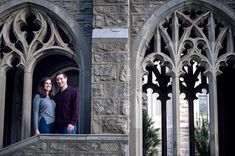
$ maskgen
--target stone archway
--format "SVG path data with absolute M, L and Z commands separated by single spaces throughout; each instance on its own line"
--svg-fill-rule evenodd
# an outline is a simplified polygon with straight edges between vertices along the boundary
M 171 35 L 163 37 L 166 42 L 166 47 L 163 47 L 163 51 L 159 50 L 160 45 L 152 50 L 157 53 L 155 57 L 149 58 L 145 63 L 153 62 L 159 60 L 172 71 L 172 90 L 173 124 L 173 155 L 180 155 L 180 133 L 179 124 L 180 120 L 179 109 L 179 97 L 176 93 L 180 93 L 179 87 L 180 89 L 179 79 L 181 72 L 174 68 L 180 64 L 180 62 L 184 64 L 192 58 L 200 62 L 204 59 L 197 59 L 204 56 L 197 57 L 191 56 L 187 60 L 186 62 L 181 62 L 180 54 L 178 59 L 175 57 L 179 47 L 174 47 L 181 42 L 178 37 L 183 34 L 176 34 L 181 30 L 177 30 L 177 25 L 172 24 L 177 20 L 177 12 L 174 17 L 171 22 L 171 18 L 168 16 L 177 10 L 181 11 L 185 9 L 190 8 L 194 6 L 204 6 L 197 8 L 208 10 L 216 14 L 223 14 L 227 17 L 223 18 L 234 28 L 234 18 L 234 12 L 229 8 L 218 2 L 213 3 L 210 1 L 184 1 L 186 0 L 174 1 L 174 0 L 157 9 L 157 10 L 148 20 L 137 35 L 132 46 L 132 51 L 135 56 L 131 63 L 131 67 L 133 67 L 132 74 L 134 78 L 131 83 L 133 90 L 135 90 L 131 97 L 131 102 L 132 106 L 130 112 L 134 112 L 131 116 L 131 134 L 133 142 L 138 144 L 132 145 L 131 143 L 130 148 L 135 147 L 135 155 L 142 155 L 141 147 L 142 149 L 141 140 L 142 137 L 141 132 L 141 121 L 142 101 L 141 97 L 142 93 L 141 89 L 142 85 L 142 71 L 136 70 L 140 68 L 143 64 L 142 63 L 146 54 L 147 49 L 149 46 L 150 41 L 154 36 L 156 39 L 163 34 L 168 33 Z M 219 58 L 214 56 L 214 51 L 218 51 L 218 49 L 209 50 L 210 52 L 206 54 L 207 56 L 212 55 L 212 58 L 209 57 L 207 62 L 212 65 L 211 68 L 206 68 L 210 84 L 209 83 L 210 100 L 210 118 L 211 122 L 210 127 L 210 135 L 211 139 L 210 146 L 211 155 L 218 155 L 219 148 L 218 145 L 218 125 L 217 102 L 216 74 L 218 74 L 217 66 L 219 67 L 220 62 L 226 61 L 226 58 L 230 55 L 229 52 L 234 52 L 233 46 L 230 46 L 223 50 L 224 58 Z M 165 30 L 158 27 L 158 26 L 163 24 L 164 18 L 174 27 L 170 30 L 166 28 Z M 164 56 L 159 53 L 163 52 L 164 54 L 164 50 L 168 50 L 169 53 Z M 161 44 L 160 40 L 156 40 L 153 44 Z M 216 32 L 217 33 L 225 34 L 221 30 Z M 213 44 L 210 39 L 207 43 L 209 44 Z M 211 40 L 216 40 L 218 36 L 217 36 Z M 217 25 L 212 24 L 214 29 Z M 232 34 L 230 33 L 225 33 L 229 36 Z M 221 40 L 219 41 L 223 42 L 221 38 L 215 41 Z M 208 28 L 209 32 L 212 30 Z M 231 41 L 233 37 L 230 36 Z M 170 51 L 171 48 L 175 50 Z M 211 17 L 212 20 L 215 17 Z M 212 36 L 209 35 L 209 39 Z M 174 58 L 174 60 L 169 59 Z M 180 25 L 181 23 L 177 23 Z
M 78 65 L 74 60 L 64 55 L 53 54 L 46 57 L 45 57 L 39 61 L 37 63 L 34 69 L 33 75 L 32 90 L 32 98 L 35 96 L 38 84 L 40 80 L 41 79 L 45 76 L 48 76 L 52 78 L 53 81 L 55 76 L 55 75 L 58 71 L 62 71 L 66 73 L 68 77 L 68 84 L 77 89 L 78 91 L 79 89 L 79 73 L 80 73 Z M 56 82 L 53 82 L 55 94 L 58 90 L 58 89 L 55 83 Z M 31 132 L 33 136 L 33 123 L 31 123 Z M 80 134 L 80 130 L 79 128 L 79 132 Z
M 22 111 L 21 140 L 30 136 L 31 118 L 31 109 L 33 82 L 33 76 L 34 68 L 41 59 L 48 58 L 53 55 L 62 55 L 68 58 L 74 62 L 73 66 L 79 69 L 79 77 L 77 80 L 77 84 L 79 84 L 79 88 L 81 99 L 81 117 L 79 122 L 81 133 L 89 133 L 90 127 L 90 100 L 89 102 L 90 94 L 90 70 L 90 51 L 87 47 L 86 39 L 83 35 L 80 28 L 74 20 L 66 13 L 58 7 L 47 1 L 41 0 L 43 1 L 31 0 L 27 1 L 21 0 L 15 0 L 6 2 L 5 7 L 0 9 L 2 23 L 0 36 L 1 40 L 0 65 L 0 85 L 3 90 L 1 90 L 0 103 L 1 116 L 0 133 L 0 147 L 2 147 L 3 138 L 3 134 L 5 106 L 6 99 L 5 98 L 5 91 L 7 79 L 7 73 L 12 67 L 12 61 L 17 57 L 19 60 L 16 66 L 21 68 L 23 71 Z M 86 119 L 86 123 L 82 121 Z M 60 69 L 64 69 L 61 66 Z

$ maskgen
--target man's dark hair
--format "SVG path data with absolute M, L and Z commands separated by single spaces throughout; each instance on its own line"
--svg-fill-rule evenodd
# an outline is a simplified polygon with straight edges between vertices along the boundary
M 63 72 L 60 71 L 56 73 L 55 78 L 59 75 L 61 75 L 61 74 L 66 78 L 67 78 L 67 74 Z

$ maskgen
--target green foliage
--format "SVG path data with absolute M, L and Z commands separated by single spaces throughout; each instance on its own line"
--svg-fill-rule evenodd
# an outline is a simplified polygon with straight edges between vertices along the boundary
M 198 153 L 199 151 L 200 156 L 208 156 L 210 155 L 209 142 L 210 144 L 209 137 L 210 137 L 209 134 L 209 122 L 207 118 L 202 118 L 202 120 L 200 123 L 200 119 L 197 123 L 199 124 L 197 124 L 197 128 L 195 130 L 195 142 Z
M 148 115 L 147 111 L 145 110 L 143 110 L 143 156 L 151 156 L 155 155 L 153 154 L 158 152 L 156 148 L 156 146 L 160 144 L 159 133 L 159 128 L 157 129 L 153 127 L 154 122 L 152 120 Z

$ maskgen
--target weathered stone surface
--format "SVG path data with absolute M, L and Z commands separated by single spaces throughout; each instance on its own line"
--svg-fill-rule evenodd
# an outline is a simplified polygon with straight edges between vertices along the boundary
M 92 49 L 93 52 L 117 52 L 115 53 L 120 52 L 127 52 L 128 48 L 128 46 L 126 42 L 122 43 L 124 42 L 116 42 L 114 39 L 113 42 L 108 41 L 105 43 L 102 42 L 96 43 L 93 44 Z
M 103 54 L 99 53 L 93 53 L 93 57 L 92 55 L 93 61 L 94 63 L 101 62 L 103 62 Z
M 125 0 L 103 0 L 105 4 L 106 3 L 119 3 L 117 4 L 126 3 L 128 2 Z
M 120 108 L 119 106 L 119 114 L 124 115 L 128 116 L 127 115 L 129 114 L 129 110 L 128 99 L 119 99 L 120 103 L 119 101 Z
M 120 75 L 119 77 L 120 81 L 124 82 L 128 82 L 129 81 L 131 77 L 130 76 L 130 69 L 128 65 L 126 64 L 125 64 L 120 67 L 120 69 L 121 67 L 120 72 L 119 76 Z
M 94 10 L 93 8 L 95 14 L 100 13 L 107 13 L 112 14 L 123 13 L 127 13 L 127 6 L 113 5 L 109 6 L 109 5 L 107 6 L 94 6 Z
M 39 143 L 38 150 L 45 151 L 47 150 L 47 144 L 43 142 L 40 144 Z
M 94 19 L 96 20 L 92 23 L 94 23 L 94 27 L 98 28 L 102 28 L 103 21 L 103 17 L 100 15 L 95 15 Z
M 66 152 L 68 147 L 67 146 L 67 145 L 59 142 L 57 143 L 51 143 L 50 146 L 50 150 L 58 151 L 65 152 Z
M 106 115 L 117 114 L 117 107 L 115 103 L 115 100 L 110 98 L 108 99 L 104 98 L 106 99 L 95 99 L 93 100 L 94 110 L 95 115 Z
M 145 15 L 140 14 L 142 15 L 135 14 L 137 15 L 133 15 L 131 18 L 133 27 L 134 26 L 139 26 L 143 25 L 146 19 L 149 18 L 150 15 L 147 15 L 143 14 Z
M 128 84 L 122 83 L 109 83 L 111 84 L 106 83 L 104 89 L 106 91 L 104 91 L 107 97 L 121 98 L 126 97 L 129 95 L 128 88 L 129 90 Z
M 101 156 L 99 155 L 106 156 L 129 156 L 125 154 L 124 155 L 121 147 L 125 147 L 126 145 L 128 148 L 128 142 L 127 135 L 123 136 L 117 135 L 119 136 L 111 135 L 106 136 L 104 135 L 92 135 L 90 136 L 88 135 L 84 137 L 82 135 L 78 136 L 79 135 L 69 136 L 55 136 L 51 135 L 53 136 L 45 136 L 43 140 L 38 140 L 32 144 L 27 146 L 28 145 L 17 147 L 16 146 L 15 151 L 9 151 L 9 155 L 7 152 L 5 155 L 20 156 L 35 156 L 33 155 L 42 156 Z M 42 147 L 43 146 L 48 147 L 43 150 L 39 150 L 37 149 Z M 29 146 L 33 146 L 29 148 L 28 149 Z
M 20 153 L 15 153 L 11 156 L 34 156 L 36 154 L 31 152 L 30 153 L 18 152 Z M 49 154 L 49 156 L 50 156 L 50 155 Z
M 113 62 L 120 63 L 127 62 L 129 57 L 128 58 L 128 54 L 126 53 L 106 53 L 105 52 L 103 61 L 106 62 Z
M 95 134 L 100 134 L 101 132 L 101 123 L 99 119 L 97 118 L 92 118 L 91 132 Z
M 144 4 L 149 3 L 157 3 L 167 1 L 165 0 L 132 0 L 133 3 L 140 3 Z
M 119 147 L 119 143 L 104 143 L 102 144 L 101 145 L 101 149 L 105 151 L 109 151 L 110 153 L 110 151 L 115 152 L 120 150 Z
M 92 35 L 92 30 L 91 32 L 92 26 L 93 15 L 92 17 L 93 7 L 92 8 L 93 1 L 91 0 L 68 0 L 64 1 L 58 0 L 48 0 L 52 3 L 53 3 L 58 6 L 62 8 L 76 20 L 79 24 L 84 32 L 85 35 L 89 37 L 93 36 Z M 87 29 L 88 28 L 90 29 Z
M 104 95 L 104 86 L 101 84 L 92 84 L 92 96 L 95 97 L 99 97 Z
M 96 63 L 123 63 L 128 61 L 128 57 L 129 58 L 127 53 L 104 53 L 106 54 L 98 53 L 93 53 L 93 62 Z
M 140 4 L 142 3 L 138 3 L 136 4 L 132 4 L 130 8 L 130 9 L 132 13 L 143 14 L 152 14 L 154 10 L 160 6 L 162 4 L 152 3 L 148 3 L 142 4 L 144 3 Z
M 87 142 L 89 143 L 85 143 L 75 144 L 70 147 L 74 147 L 75 146 L 76 147 L 76 151 L 89 151 L 89 152 L 93 151 L 97 151 L 99 148 L 99 147 L 98 143 L 91 143 Z
M 104 20 L 103 26 L 106 27 L 118 27 L 116 26 L 123 28 L 123 27 L 127 27 L 128 21 L 127 23 L 128 19 L 126 15 L 118 15 L 106 14 L 103 16 Z
M 127 1 L 125 0 L 95 0 L 93 4 L 96 5 L 106 5 L 119 4 L 127 4 Z
M 95 21 L 94 22 L 94 27 L 99 28 L 115 27 L 119 27 L 122 28 L 127 27 L 127 20 L 128 20 L 126 15 L 121 15 L 105 13 L 101 13 L 103 14 L 96 15 L 95 19 L 97 20 Z
M 121 151 L 122 155 L 129 156 L 129 148 L 128 150 L 129 146 L 126 144 L 121 144 Z
M 92 73 L 93 77 L 92 78 L 93 82 L 108 81 L 115 81 L 117 78 L 117 69 L 116 65 L 110 64 L 106 64 L 108 65 L 101 64 L 103 65 L 93 65 L 93 75 Z
M 103 133 L 116 134 L 126 134 L 128 132 L 127 119 L 125 118 L 116 118 L 106 117 L 108 118 L 103 118 L 102 121 L 102 131 Z

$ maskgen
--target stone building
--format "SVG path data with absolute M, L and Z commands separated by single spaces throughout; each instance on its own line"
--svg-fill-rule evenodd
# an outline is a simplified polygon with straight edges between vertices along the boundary
M 198 98 L 198 94 L 204 89 L 208 97 L 210 128 L 210 155 L 234 155 L 235 126 L 234 117 L 235 110 L 233 96 L 235 73 L 234 65 L 235 57 L 234 45 L 235 41 L 235 1 L 229 0 L 76 0 L 0 0 L 0 129 L 0 155 L 32 155 L 36 154 L 41 155 L 116 155 L 142 156 L 142 94 L 149 88 L 156 93 L 161 104 L 161 155 L 195 155 L 194 120 L 194 103 Z M 62 135 L 42 135 L 38 137 L 32 137 L 32 100 L 39 80 L 46 75 L 53 76 L 60 69 L 69 75 L 70 84 L 79 89 L 80 103 L 79 134 L 70 136 Z M 185 93 L 187 119 L 188 126 L 182 131 L 180 124 L 183 115 L 180 103 L 180 93 Z M 169 134 L 167 121 L 169 120 L 167 105 L 168 101 L 171 107 L 170 119 L 172 123 Z M 144 75 L 148 76 L 146 82 L 143 81 Z

